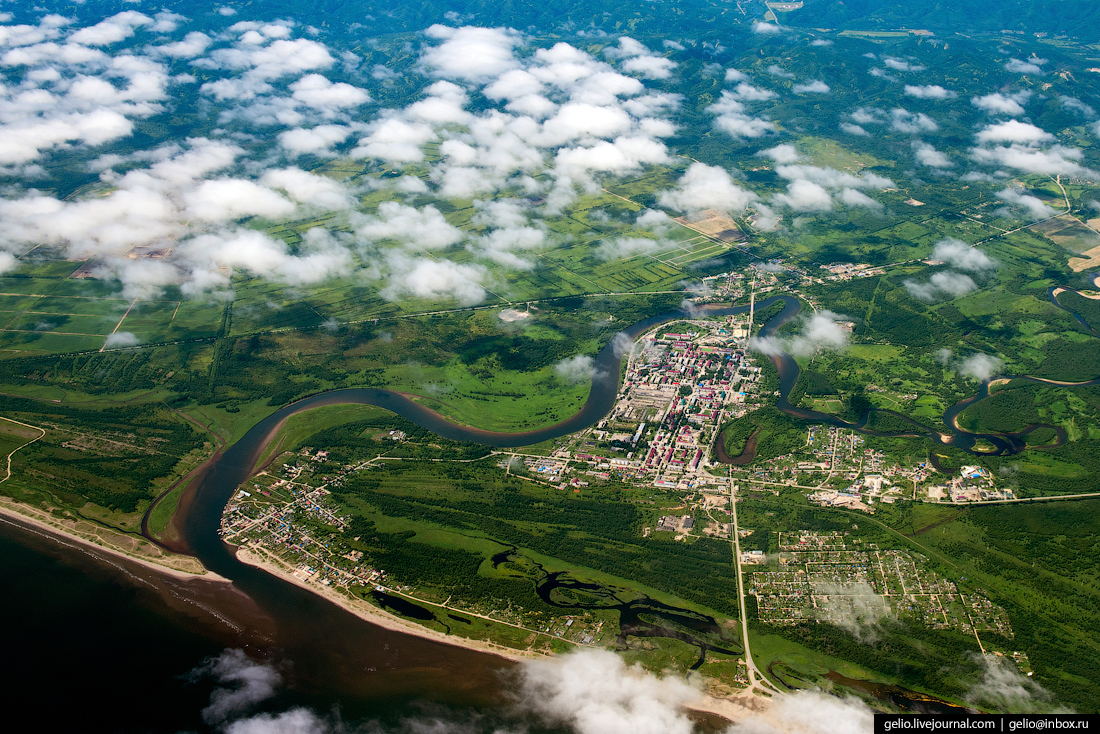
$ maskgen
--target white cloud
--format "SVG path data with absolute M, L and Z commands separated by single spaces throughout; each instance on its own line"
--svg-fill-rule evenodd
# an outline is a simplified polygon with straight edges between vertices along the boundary
M 799 160 L 799 156 L 795 146 L 788 144 L 782 144 L 769 149 L 761 150 L 758 155 L 768 157 L 780 164 L 791 164 L 795 163 Z
M 435 125 L 468 125 L 474 118 L 465 108 L 469 101 L 466 92 L 462 87 L 447 81 L 439 81 L 427 88 L 427 97 L 412 104 L 405 108 L 404 115 L 412 119 Z
M 587 136 L 603 138 L 615 136 L 629 131 L 632 125 L 632 121 L 628 113 L 619 108 L 599 106 L 583 103 L 570 103 L 562 106 L 555 115 L 546 121 L 543 126 L 545 141 L 548 145 L 558 145 Z
M 608 260 L 625 259 L 654 252 L 667 245 L 661 241 L 643 237 L 620 237 L 602 240 L 595 254 L 601 259 Z
M 594 361 L 592 357 L 587 355 L 576 355 L 576 356 L 564 359 L 554 365 L 555 374 L 562 379 L 570 383 L 578 383 L 592 380 L 594 373 Z
M 874 210 L 881 210 L 884 208 L 882 204 L 869 196 L 853 188 L 843 188 L 840 193 L 840 199 L 846 206 L 853 207 L 862 207 Z
M 876 593 L 871 585 L 865 581 L 858 582 L 832 583 L 814 582 L 813 587 L 814 595 L 830 596 L 837 605 L 841 615 L 834 624 L 850 634 L 860 643 L 867 644 L 876 642 L 880 631 L 879 622 L 883 619 L 889 617 L 889 604 L 883 596 Z
M 971 150 L 971 156 L 975 161 L 991 165 L 1008 166 L 1025 172 L 1052 175 L 1080 176 L 1095 179 L 1100 175 L 1096 172 L 1086 168 L 1077 163 L 1083 156 L 1082 152 L 1078 149 L 1055 145 L 1045 150 L 1025 145 L 1014 144 L 1010 146 L 1000 146 L 989 148 L 976 148 Z
M 939 85 L 906 85 L 903 92 L 907 95 L 922 99 L 944 100 L 956 98 L 958 96 L 956 92 L 947 89 Z
M 273 667 L 252 661 L 239 648 L 226 651 L 195 672 L 215 679 L 219 686 L 211 694 L 210 704 L 202 711 L 203 720 L 209 724 L 222 724 L 235 715 L 247 710 L 256 704 L 273 696 L 282 681 L 281 675 Z
M 227 222 L 253 216 L 276 219 L 288 216 L 294 209 L 294 205 L 282 196 L 249 180 L 239 179 L 216 179 L 202 182 L 184 195 L 185 211 L 190 216 L 206 222 Z
M 676 63 L 664 57 L 652 55 L 653 56 L 640 56 L 626 60 L 622 64 L 622 70 L 633 73 L 649 79 L 668 79 L 671 75 L 671 70 L 676 67 Z
M 883 63 L 888 67 L 897 71 L 912 72 L 923 71 L 926 67 L 918 63 L 892 57 L 885 57 Z
M 619 45 L 605 47 L 604 54 L 610 58 L 623 59 L 622 70 L 632 73 L 637 73 L 645 78 L 656 79 L 665 79 L 671 77 L 671 70 L 676 66 L 675 62 L 653 53 L 648 47 L 634 39 L 623 35 L 619 40 Z
M 104 345 L 104 349 L 113 349 L 131 347 L 140 344 L 141 340 L 134 333 L 126 331 L 115 331 L 106 338 Z
M 520 670 L 522 683 L 519 698 L 523 705 L 552 724 L 567 727 L 578 734 L 691 734 L 694 726 L 683 708 L 684 704 L 700 695 L 697 689 L 675 675 L 661 678 L 645 672 L 638 666 L 627 667 L 617 655 L 608 651 L 588 650 L 550 659 L 525 662 Z
M 980 353 L 976 353 L 958 360 L 955 364 L 956 370 L 963 376 L 978 381 L 986 381 L 998 374 L 1004 367 L 1004 361 L 995 356 Z
M 294 201 L 300 204 L 316 207 L 323 211 L 334 211 L 351 208 L 354 204 L 346 188 L 332 178 L 307 172 L 297 168 L 270 169 L 261 177 L 260 182 L 270 188 L 284 191 Z
M 134 124 L 120 113 L 107 109 L 99 109 L 93 111 L 61 115 L 50 118 L 34 118 L 4 126 L 0 138 L 0 164 L 25 163 L 36 159 L 45 151 L 75 140 L 93 146 L 131 135 Z
M 987 125 L 977 133 L 976 138 L 980 143 L 1005 143 L 1003 142 L 1029 144 L 1054 141 L 1055 137 L 1051 134 L 1032 124 L 1021 122 L 1017 120 L 1009 120 L 1005 122 Z
M 611 142 L 604 141 L 587 148 L 567 148 L 559 150 L 556 159 L 556 167 L 568 175 L 574 175 L 582 171 L 597 171 L 621 174 L 636 170 L 643 164 L 667 163 L 671 161 L 664 144 L 644 137 L 620 137 Z
M 433 25 L 426 32 L 427 37 L 444 42 L 429 49 L 421 56 L 421 62 L 435 74 L 442 77 L 472 81 L 486 81 L 518 66 L 513 50 L 521 41 L 520 35 L 513 30 L 472 27 L 452 28 L 440 25 Z
M 195 31 L 189 33 L 180 41 L 149 47 L 152 52 L 175 58 L 194 58 L 200 55 L 209 47 L 213 39 L 205 33 Z
M 1041 66 L 1046 60 L 1032 57 L 1025 61 L 1014 58 L 1005 63 L 1004 68 L 1010 72 L 1026 74 L 1040 75 L 1044 74 Z
M 450 224 L 435 207 L 429 206 L 418 209 L 395 201 L 384 202 L 379 206 L 377 216 L 358 215 L 352 219 L 355 224 L 355 234 L 366 241 L 391 240 L 405 243 L 409 246 L 431 250 L 443 248 L 460 242 L 464 237 L 463 231 Z
M 742 82 L 737 85 L 733 91 L 727 92 L 722 92 L 724 97 L 729 96 L 745 102 L 758 101 L 764 101 L 776 98 L 778 94 L 772 91 L 756 87 L 746 82 Z
M 1095 178 L 1100 175 L 1082 166 L 1078 162 L 1084 155 L 1079 149 L 1054 144 L 1044 148 L 1044 144 L 1054 143 L 1056 137 L 1033 124 L 1012 120 L 988 125 L 976 134 L 976 140 L 984 146 L 971 149 L 971 156 L 975 161 L 992 165 L 1006 166 L 1031 173 L 1050 175 L 1068 175 Z M 1010 143 L 1008 145 L 988 145 L 992 143 Z
M 752 29 L 753 33 L 766 35 L 779 33 L 781 30 L 777 25 L 761 21 L 758 21 L 753 24 Z
M 849 342 L 849 332 L 841 327 L 837 322 L 849 320 L 844 316 L 825 309 L 803 319 L 801 331 L 792 337 L 754 337 L 750 342 L 751 347 L 767 355 L 772 355 L 782 352 L 787 352 L 795 356 L 810 356 L 822 350 L 838 351 L 846 348 Z
M 620 36 L 618 46 L 608 46 L 603 49 L 603 54 L 610 58 L 618 59 L 649 55 L 652 53 L 649 48 L 637 40 L 627 36 Z
M 863 136 L 869 136 L 870 134 L 866 129 L 859 125 L 852 123 L 841 123 L 839 127 L 842 131 L 852 135 Z
M 370 100 L 369 94 L 364 90 L 345 83 L 333 83 L 323 76 L 316 74 L 308 74 L 289 86 L 293 93 L 292 100 L 315 109 L 329 111 L 361 106 Z
M 28 67 L 19 72 L 36 88 L 0 87 L 0 158 L 24 167 L 41 153 L 78 144 L 97 145 L 132 133 L 134 120 L 168 110 L 174 85 L 202 80 L 201 94 L 217 100 L 221 111 L 210 134 L 234 137 L 240 145 L 202 141 L 97 157 L 88 168 L 102 174 L 104 192 L 71 202 L 32 193 L 0 204 L 0 246 L 14 252 L 31 242 L 61 244 L 69 256 L 102 258 L 105 275 L 117 278 L 129 292 L 149 293 L 172 283 L 191 293 L 227 289 L 234 268 L 283 282 L 308 282 L 355 269 L 344 235 L 332 237 L 315 228 L 295 251 L 276 239 L 249 232 L 236 222 L 254 216 L 278 220 L 353 207 L 353 186 L 290 167 L 271 168 L 278 156 L 331 155 L 355 133 L 352 155 L 396 165 L 424 160 L 424 144 L 443 139 L 426 176 L 437 196 L 471 198 L 506 188 L 547 198 L 542 214 L 597 186 L 599 177 L 672 161 L 662 140 L 677 131 L 668 114 L 680 106 L 680 95 L 647 91 L 646 85 L 567 43 L 518 55 L 523 36 L 509 29 L 431 28 L 420 51 L 424 69 L 467 85 L 437 80 L 418 101 L 361 122 L 351 116 L 371 100 L 365 89 L 329 78 L 328 68 L 358 64 L 356 55 L 336 54 L 317 41 L 297 37 L 294 22 L 240 22 L 221 33 L 184 33 L 180 17 L 163 13 L 145 26 L 157 33 L 153 46 L 140 39 L 104 51 L 64 42 L 64 24 L 37 27 L 23 35 L 32 42 L 2 62 Z M 485 271 L 451 263 L 428 267 L 408 251 L 466 244 L 476 255 L 519 268 L 532 266 L 528 254 L 548 245 L 547 229 L 528 223 L 500 226 L 467 237 L 435 211 L 386 202 L 374 216 L 349 216 L 369 278 L 386 279 L 389 297 L 432 292 L 466 301 L 484 297 Z M 617 64 L 627 71 L 635 61 L 670 70 L 673 64 L 632 40 L 620 40 Z M 429 187 L 418 177 L 358 180 L 356 188 L 427 194 Z M 736 104 L 771 98 L 774 93 L 745 84 L 730 94 Z M 726 174 L 729 187 L 707 195 L 734 204 L 756 198 L 735 186 Z M 146 260 L 125 257 L 135 245 L 164 249 L 164 259 Z M 482 82 L 491 105 L 470 110 L 469 97 Z M 531 177 L 550 162 L 557 168 L 552 183 Z M 188 64 L 196 73 L 171 75 L 172 64 Z M 4 100 L 21 104 L 22 118 L 12 118 Z M 131 33 L 142 25 L 138 16 L 118 16 L 131 22 Z M 264 155 L 248 160 L 244 147 Z
M 928 282 L 905 281 L 904 284 L 910 295 L 919 300 L 930 302 L 946 298 L 953 299 L 978 289 L 977 283 L 967 275 L 951 271 L 940 271 L 932 275 Z
M 740 213 L 750 204 L 758 199 L 755 194 L 736 185 L 727 171 L 722 168 L 695 162 L 687 170 L 678 183 L 675 189 L 661 192 L 658 197 L 660 205 L 674 210 L 691 212 L 714 209 L 733 214 Z
M 1093 107 L 1074 97 L 1061 94 L 1058 98 L 1062 105 L 1069 110 L 1080 114 L 1087 118 L 1092 118 L 1096 116 L 1096 111 Z
M 268 43 L 268 38 L 255 31 L 249 31 L 258 35 L 254 44 L 243 40 L 231 47 L 215 49 L 206 56 L 193 62 L 196 67 L 241 73 L 240 77 L 227 77 L 202 85 L 201 90 L 221 100 L 234 99 L 249 99 L 272 91 L 269 82 L 282 77 L 331 67 L 337 61 L 322 43 L 306 39 L 292 39 L 280 38 Z
M 1027 713 L 1071 713 L 1066 708 L 1054 705 L 1052 694 L 1035 681 L 1022 675 L 1008 659 L 989 654 L 979 656 L 979 662 L 983 663 L 982 679 L 967 692 L 966 701 L 974 706 L 1002 713 L 1014 714 Z
M 530 269 L 534 267 L 534 261 L 520 256 L 517 252 L 541 250 L 547 246 L 547 238 L 545 230 L 532 226 L 512 226 L 494 230 L 479 238 L 469 248 L 472 252 L 504 265 L 518 269 Z
M 188 20 L 185 16 L 171 12 L 172 11 L 162 10 L 155 15 L 154 22 L 149 29 L 157 33 L 170 33 L 178 29 L 180 23 Z
M 820 167 L 805 165 L 781 165 L 776 167 L 776 173 L 782 178 L 793 181 L 802 179 L 812 181 L 822 186 L 833 189 L 845 187 L 860 189 L 876 189 L 881 190 L 894 187 L 894 183 L 889 179 L 871 172 L 867 172 L 857 175 L 827 167 Z
M 931 258 L 948 263 L 958 269 L 979 272 L 995 269 L 997 262 L 980 250 L 960 240 L 948 237 L 940 240 L 935 244 Z
M 305 154 L 322 155 L 334 155 L 333 146 L 344 141 L 351 134 L 351 129 L 341 125 L 319 125 L 311 128 L 296 128 L 279 133 L 278 138 L 280 145 L 288 152 L 297 155 Z
M 483 93 L 490 99 L 497 100 L 504 99 L 511 100 L 530 95 L 540 94 L 544 89 L 544 84 L 534 75 L 525 69 L 513 69 L 503 73 L 495 80 L 483 89 Z
M 890 111 L 891 128 L 899 132 L 915 134 L 915 133 L 935 131 L 939 129 L 936 122 L 923 113 L 911 113 L 902 108 L 896 108 Z
M 829 85 L 819 80 L 814 80 L 807 83 L 793 85 L 792 90 L 795 94 L 812 93 L 828 93 L 830 89 Z
M 699 704 L 703 696 L 697 680 L 686 680 L 674 674 L 659 676 L 645 671 L 639 664 L 627 665 L 617 654 L 604 650 L 582 650 L 559 656 L 526 661 L 518 665 L 515 688 L 510 693 L 515 702 L 515 713 L 524 720 L 511 729 L 526 730 L 530 719 L 536 728 L 568 731 L 577 734 L 690 734 L 697 729 L 687 708 Z M 747 708 L 727 730 L 727 734 L 865 734 L 873 729 L 873 711 L 856 698 L 842 698 L 816 691 L 799 691 L 774 698 L 768 706 Z M 279 713 L 262 713 L 240 718 L 240 714 L 272 694 L 275 685 L 261 679 L 254 683 L 225 682 L 256 692 L 254 700 L 245 699 L 223 719 L 210 718 L 227 734 L 333 734 L 346 730 L 349 725 L 333 716 L 323 718 L 304 708 L 295 708 Z M 400 731 L 437 734 L 481 731 L 480 723 L 452 719 L 441 713 L 402 720 Z
M 371 125 L 372 133 L 360 140 L 358 145 L 351 153 L 352 157 L 365 157 L 378 158 L 393 163 L 401 163 L 421 161 L 424 157 L 420 146 L 438 138 L 430 126 L 422 123 L 410 123 L 394 118 L 386 118 Z
M 70 41 L 77 44 L 95 46 L 107 45 L 116 43 L 132 36 L 136 27 L 152 24 L 154 20 L 136 11 L 124 11 L 102 21 L 95 25 L 80 29 L 69 37 Z
M 851 117 L 856 123 L 865 124 L 880 124 L 886 121 L 887 117 L 885 111 L 878 108 L 874 108 L 860 107 L 851 113 Z
M 803 179 L 799 179 L 788 184 L 786 193 L 778 193 L 772 196 L 773 202 L 788 207 L 797 212 L 817 212 L 828 211 L 833 208 L 832 198 L 827 190 L 819 184 Z
M 666 234 L 672 229 L 673 223 L 671 218 L 665 213 L 661 211 L 650 209 L 645 209 L 636 216 L 635 223 L 638 227 L 650 230 L 660 235 Z
M 913 141 L 913 149 L 917 162 L 921 165 L 939 169 L 952 167 L 954 164 L 945 154 L 937 150 L 930 144 L 919 141 Z
M 225 726 L 222 731 L 226 734 L 333 734 L 338 731 L 343 731 L 343 727 L 332 729 L 328 723 L 309 710 L 302 708 L 295 708 L 276 714 L 263 713 L 234 721 Z
M 750 78 L 745 73 L 735 68 L 729 68 L 725 70 L 724 79 L 727 82 L 739 82 L 746 81 Z
M 775 132 L 775 125 L 770 121 L 747 114 L 743 103 L 737 98 L 737 94 L 723 89 L 720 100 L 705 108 L 708 113 L 716 115 L 714 127 L 727 133 L 736 138 L 752 138 L 761 137 L 769 133 Z M 750 87 L 746 83 L 738 87 Z
M 1012 94 L 993 93 L 971 99 L 972 105 L 988 112 L 996 114 L 1004 114 L 1012 116 L 1018 116 L 1024 114 L 1025 110 L 1023 106 L 1033 94 L 1029 89 Z
M 1059 212 L 1032 195 L 1023 193 L 1016 189 L 1006 188 L 994 195 L 1010 206 L 1025 210 L 1029 217 L 1033 219 L 1043 219 L 1056 216 Z
M 726 730 L 726 734 L 865 734 L 874 730 L 873 711 L 857 698 L 841 698 L 816 691 L 803 690 L 792 694 L 777 697 L 774 704 L 760 713 L 753 713 L 741 718 Z
M 436 260 L 423 257 L 410 257 L 398 252 L 390 252 L 385 261 L 388 271 L 388 283 L 380 292 L 381 296 L 390 300 L 400 300 L 406 297 L 434 300 L 453 300 L 464 306 L 476 305 L 484 300 L 487 293 L 483 284 L 487 277 L 487 271 L 479 265 L 459 264 L 446 259 Z

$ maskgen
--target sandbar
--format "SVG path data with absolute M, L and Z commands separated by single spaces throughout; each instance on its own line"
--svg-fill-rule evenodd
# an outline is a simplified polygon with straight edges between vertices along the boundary
M 89 521 L 57 518 L 38 508 L 18 502 L 6 497 L 0 497 L 0 515 L 54 536 L 59 536 L 81 547 L 95 550 L 102 553 L 132 561 L 152 570 L 181 580 L 198 579 L 230 583 L 229 580 L 204 568 L 196 559 L 171 553 L 140 537 L 122 534 Z

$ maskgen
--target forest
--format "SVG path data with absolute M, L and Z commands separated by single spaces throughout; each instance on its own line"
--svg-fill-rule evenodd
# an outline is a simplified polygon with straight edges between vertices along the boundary
M 487 537 L 505 546 L 524 548 L 575 565 L 631 580 L 733 616 L 738 615 L 731 547 L 727 541 L 703 538 L 687 543 L 642 536 L 642 525 L 649 518 L 622 490 L 611 490 L 585 497 L 534 487 L 521 487 L 520 480 L 505 480 L 496 469 L 487 471 L 484 465 L 443 466 L 402 461 L 356 475 L 334 492 L 337 499 L 367 519 L 375 514 Z M 408 569 L 410 581 L 419 577 L 415 565 L 432 557 L 412 539 L 400 567 Z M 451 582 L 458 585 L 483 583 L 464 576 Z M 401 549 L 387 543 L 386 553 L 396 553 Z M 359 534 L 350 530 L 343 534 L 349 538 Z

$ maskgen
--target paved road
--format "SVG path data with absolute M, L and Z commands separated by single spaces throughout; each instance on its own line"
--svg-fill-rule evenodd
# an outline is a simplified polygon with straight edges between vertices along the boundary
M 733 547 L 736 567 L 743 641 L 749 686 L 748 690 L 757 687 L 773 695 L 784 693 L 770 683 L 764 674 L 757 668 L 751 653 L 747 620 L 739 538 L 740 538 L 736 504 L 736 496 L 737 488 L 730 476 L 730 502 L 733 525 Z

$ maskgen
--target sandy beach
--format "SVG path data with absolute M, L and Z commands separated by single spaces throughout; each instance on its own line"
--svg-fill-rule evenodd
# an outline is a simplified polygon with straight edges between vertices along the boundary
M 366 602 L 356 600 L 329 587 L 309 582 L 293 574 L 292 570 L 267 553 L 257 549 L 241 547 L 237 550 L 236 557 L 242 562 L 261 569 L 288 582 L 321 596 L 347 611 L 364 620 L 386 629 L 494 655 L 516 662 L 547 656 L 533 651 L 519 651 L 490 642 L 459 637 L 432 630 L 404 619 Z
M 240 547 L 235 556 L 242 562 L 261 569 L 286 581 L 323 597 L 345 610 L 371 623 L 390 630 L 498 656 L 514 662 L 553 656 L 533 651 L 520 651 L 490 642 L 449 635 L 418 625 L 365 602 L 356 600 L 329 587 L 309 582 L 293 574 L 292 569 L 260 549 Z M 732 721 L 767 709 L 772 704 L 769 699 L 753 695 L 747 691 L 728 698 L 722 698 L 704 693 L 687 704 L 686 708 L 723 717 Z
M 180 580 L 198 579 L 230 583 L 228 579 L 208 571 L 194 558 L 172 554 L 141 538 L 121 534 L 90 522 L 56 518 L 45 511 L 0 497 L 0 522 L 7 518 L 51 537 L 58 542 L 68 541 L 79 548 L 134 562 L 152 571 Z M 239 548 L 236 555 L 239 560 L 324 598 L 367 622 L 389 630 L 500 657 L 513 662 L 549 657 L 545 654 L 531 650 L 522 651 L 485 641 L 450 635 L 418 625 L 363 601 L 359 601 L 326 586 L 309 582 L 295 575 L 291 569 L 277 559 L 259 549 Z M 705 694 L 687 704 L 688 708 L 734 720 L 767 707 L 770 702 L 747 693 L 728 698 L 721 698 Z
M 9 518 L 48 534 L 66 539 L 79 546 L 112 556 L 123 558 L 140 564 L 154 571 L 182 580 L 195 579 L 228 582 L 228 580 L 207 570 L 195 558 L 170 553 L 143 538 L 120 533 L 88 521 L 66 518 L 60 519 L 43 510 L 0 496 L 0 516 Z

